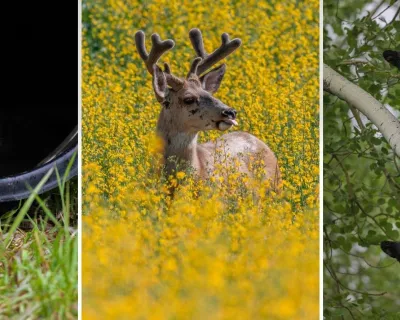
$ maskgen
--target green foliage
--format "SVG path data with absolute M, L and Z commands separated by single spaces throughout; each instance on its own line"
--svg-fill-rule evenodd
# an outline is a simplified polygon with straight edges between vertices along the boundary
M 45 194 L 40 197 L 33 192 L 20 208 L 0 216 L 0 319 L 77 319 L 78 281 L 78 244 L 77 231 L 71 226 L 76 226 L 78 204 L 77 200 L 78 186 L 76 178 L 69 182 L 59 176 L 59 189 Z
M 385 255 L 378 246 L 382 240 L 400 240 L 399 226 L 400 216 L 400 159 L 396 158 L 389 145 L 372 124 L 349 105 L 329 94 L 324 94 L 324 277 L 324 314 L 327 319 L 399 319 L 400 291 L 400 266 L 398 262 Z M 400 1 L 347 1 L 325 0 L 324 5 L 324 62 L 350 80 L 368 92 L 381 102 L 390 106 L 393 112 L 400 111 L 400 76 L 399 71 L 384 60 L 382 54 L 385 49 L 400 50 L 400 22 L 399 17 Z M 391 13 L 390 20 L 386 21 L 380 13 L 388 7 L 386 14 Z

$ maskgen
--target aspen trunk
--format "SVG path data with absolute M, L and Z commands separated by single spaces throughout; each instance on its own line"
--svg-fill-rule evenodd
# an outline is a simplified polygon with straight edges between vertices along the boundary
M 379 130 L 388 142 L 396 154 L 396 155 L 400 157 L 400 121 L 378 101 L 371 95 L 356 85 L 345 78 L 328 66 L 324 64 L 323 75 L 323 87 L 324 91 L 328 92 L 347 102 L 365 115 Z

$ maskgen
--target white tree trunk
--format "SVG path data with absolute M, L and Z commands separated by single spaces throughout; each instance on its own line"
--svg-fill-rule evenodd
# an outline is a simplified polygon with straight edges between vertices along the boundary
M 347 102 L 365 115 L 378 129 L 389 143 L 392 148 L 400 158 L 400 121 L 378 101 L 371 95 L 339 74 L 328 66 L 324 64 L 323 85 L 324 91 L 328 92 Z

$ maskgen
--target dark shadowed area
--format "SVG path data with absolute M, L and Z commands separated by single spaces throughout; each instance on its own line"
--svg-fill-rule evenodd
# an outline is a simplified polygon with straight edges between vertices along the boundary
M 33 169 L 36 166 L 48 155 L 67 137 L 77 124 L 77 108 L 76 104 L 65 105 L 58 103 L 52 105 L 38 104 L 12 105 L 6 106 L 1 110 L 0 129 L 0 177 L 3 177 L 16 174 Z

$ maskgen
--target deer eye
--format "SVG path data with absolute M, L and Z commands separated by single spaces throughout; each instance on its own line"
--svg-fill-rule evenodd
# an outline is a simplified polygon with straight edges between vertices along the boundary
M 186 98 L 183 100 L 185 104 L 189 105 L 194 103 L 196 101 L 194 97 L 193 99 L 192 97 L 190 98 Z

